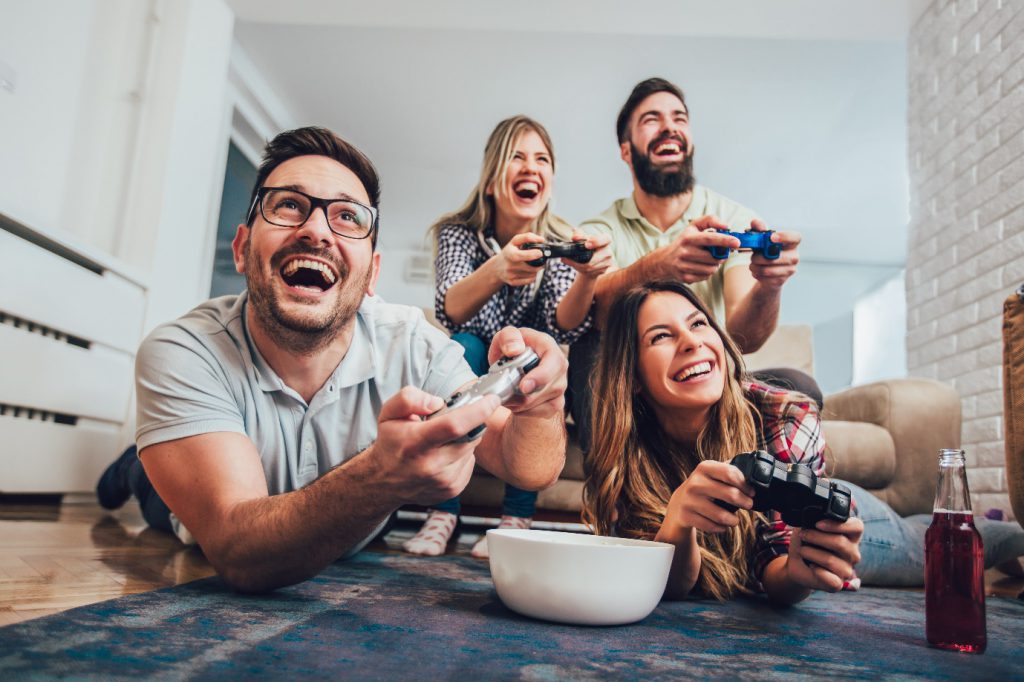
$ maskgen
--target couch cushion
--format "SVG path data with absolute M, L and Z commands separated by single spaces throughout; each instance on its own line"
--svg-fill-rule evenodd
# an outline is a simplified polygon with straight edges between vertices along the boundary
M 563 478 L 550 487 L 538 493 L 537 509 L 563 512 L 579 512 L 582 506 L 582 482 Z M 500 508 L 504 493 L 504 482 L 489 475 L 480 475 L 479 469 L 477 474 L 473 476 L 467 487 L 460 496 L 461 503 L 467 507 L 486 507 L 497 512 Z
M 894 442 L 888 431 L 874 424 L 833 420 L 824 420 L 821 425 L 826 444 L 826 471 L 829 476 L 849 481 L 867 489 L 883 489 L 892 482 L 896 469 L 896 455 Z

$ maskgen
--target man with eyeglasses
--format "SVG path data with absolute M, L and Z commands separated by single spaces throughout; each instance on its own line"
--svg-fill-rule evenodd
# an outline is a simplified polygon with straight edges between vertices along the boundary
M 532 348 L 542 360 L 519 384 L 524 394 L 503 406 L 494 395 L 429 420 L 422 419 L 443 406 L 443 399 L 474 378 L 460 347 L 427 323 L 419 309 L 388 304 L 372 296 L 381 263 L 375 248 L 378 228 L 379 180 L 372 163 L 359 151 L 324 128 L 305 128 L 283 133 L 268 144 L 257 177 L 251 207 L 232 244 L 236 268 L 247 277 L 247 292 L 208 301 L 178 320 L 157 328 L 142 344 L 136 360 L 138 457 L 132 447 L 101 477 L 97 490 L 102 506 L 116 509 L 134 492 L 149 524 L 197 542 L 220 575 L 237 590 L 262 591 L 306 580 L 338 558 L 355 553 L 381 530 L 393 511 L 406 503 L 432 504 L 462 492 L 477 460 L 495 475 L 525 489 L 542 488 L 556 481 L 565 457 L 563 412 L 566 360 L 552 338 L 533 330 L 505 328 L 490 346 L 490 360 Z M 483 437 L 466 443 L 453 442 L 485 423 Z

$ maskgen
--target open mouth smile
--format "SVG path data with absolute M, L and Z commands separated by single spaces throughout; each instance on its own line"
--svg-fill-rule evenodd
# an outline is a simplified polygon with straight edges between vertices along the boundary
M 685 143 L 676 139 L 669 138 L 661 141 L 655 144 L 651 151 L 652 155 L 661 158 L 675 157 L 682 156 L 685 151 L 686 147 Z
M 280 269 L 281 276 L 287 286 L 307 293 L 322 294 L 332 288 L 338 279 L 338 273 L 332 264 L 319 260 L 306 257 L 295 257 L 285 262 Z
M 541 186 L 538 181 L 530 179 L 526 179 L 516 182 L 513 186 L 513 191 L 518 198 L 530 201 L 534 199 L 541 193 Z
M 710 376 L 715 365 L 713 361 L 702 361 L 685 367 L 676 373 L 672 378 L 672 380 L 679 383 L 683 383 L 691 381 L 698 381 L 703 378 Z

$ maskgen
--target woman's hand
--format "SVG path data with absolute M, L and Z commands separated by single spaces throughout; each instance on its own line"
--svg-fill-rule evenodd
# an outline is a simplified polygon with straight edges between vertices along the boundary
M 793 583 L 807 588 L 835 592 L 842 589 L 844 581 L 851 579 L 854 575 L 853 566 L 860 561 L 859 543 L 864 529 L 863 522 L 858 518 L 851 518 L 844 522 L 825 520 L 819 521 L 813 529 L 793 529 L 784 575 Z
M 574 229 L 572 236 L 572 241 L 585 241 L 585 247 L 594 252 L 589 263 L 579 263 L 569 258 L 561 258 L 562 262 L 576 270 L 579 276 L 595 280 L 610 269 L 613 265 L 613 258 L 610 247 L 611 237 L 607 235 L 588 236 Z
M 692 473 L 674 492 L 669 502 L 665 521 L 674 523 L 683 528 L 694 528 L 707 532 L 720 533 L 739 524 L 739 519 L 735 513 L 719 505 L 715 501 L 721 501 L 738 508 L 750 510 L 753 505 L 754 490 L 747 484 L 743 475 L 738 468 L 724 462 L 706 460 L 699 463 Z
M 540 235 L 530 232 L 526 232 L 514 236 L 495 256 L 495 272 L 501 281 L 511 286 L 523 286 L 533 283 L 539 270 L 543 268 L 543 264 L 536 266 L 529 265 L 528 261 L 535 260 L 543 255 L 539 250 L 521 250 L 521 245 L 529 243 L 543 243 L 544 239 Z

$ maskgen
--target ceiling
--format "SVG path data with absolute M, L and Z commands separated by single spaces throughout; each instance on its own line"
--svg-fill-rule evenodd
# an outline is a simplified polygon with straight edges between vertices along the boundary
M 931 0 L 647 0 L 642 4 L 617 0 L 519 0 L 513 3 L 488 0 L 392 0 L 385 2 L 350 0 L 227 0 L 239 21 L 273 24 L 464 30 L 494 30 L 637 35 L 715 36 L 802 40 L 902 41 L 919 13 Z

